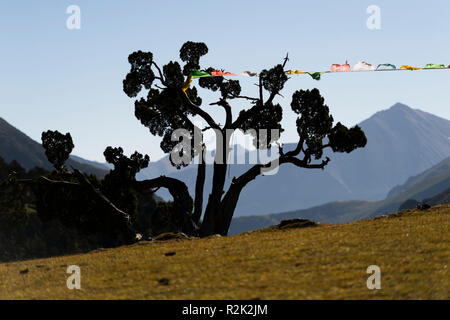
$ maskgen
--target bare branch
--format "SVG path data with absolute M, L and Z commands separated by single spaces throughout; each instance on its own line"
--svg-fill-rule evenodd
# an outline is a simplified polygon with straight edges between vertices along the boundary
M 299 167 L 310 169 L 322 169 L 329 163 L 330 159 L 329 157 L 328 157 L 320 163 L 318 164 L 308 164 L 306 160 L 305 162 L 305 159 L 301 160 L 295 157 L 285 157 L 285 160 L 284 158 L 283 163 L 290 163 L 295 165 Z
M 228 102 L 224 99 L 220 99 L 219 101 L 212 103 L 209 104 L 212 105 L 218 105 L 223 107 L 226 113 L 226 115 L 225 128 L 229 128 L 231 126 L 232 120 L 232 112 L 231 107 Z
M 283 69 L 284 68 L 287 62 L 288 60 L 289 62 L 288 54 L 287 52 L 285 59 L 284 57 L 283 61 L 284 60 L 282 67 L 283 65 Z
M 37 179 L 18 179 L 17 181 L 18 183 L 27 184 L 32 184 L 41 183 L 57 185 L 74 186 L 80 186 L 80 184 L 66 181 L 53 180 L 45 177 L 43 176 L 42 176 Z
M 263 92 L 262 79 L 260 75 L 259 80 L 259 97 L 260 95 L 259 99 L 261 103 L 262 105 L 264 101 L 263 98 Z
M 220 129 L 220 127 L 208 113 L 203 110 L 198 106 L 192 102 L 184 91 L 180 88 L 179 91 L 180 96 L 181 96 L 188 107 L 195 115 L 199 115 L 200 116 L 207 122 L 210 127 L 221 130 Z
M 233 98 L 240 98 L 249 100 L 253 101 L 257 101 L 261 100 L 259 98 L 255 98 L 246 96 L 236 96 Z
M 159 79 L 164 86 L 166 86 L 166 84 L 164 78 L 164 77 L 161 70 L 158 65 L 154 62 L 151 63 L 157 68 L 159 75 L 160 76 L 156 79 Z
M 272 91 L 267 101 L 265 102 L 267 103 L 271 103 L 276 96 L 279 95 L 283 97 L 278 91 Z M 288 54 L 289 53 L 287 53 L 285 58 L 283 59 L 284 61 L 282 66 L 284 70 L 285 64 L 286 64 L 288 60 L 289 62 Z

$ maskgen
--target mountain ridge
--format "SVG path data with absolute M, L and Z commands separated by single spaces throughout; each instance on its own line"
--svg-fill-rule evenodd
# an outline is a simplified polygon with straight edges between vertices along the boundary
M 361 219 L 370 218 L 383 214 L 398 211 L 399 207 L 407 200 L 413 199 L 419 202 L 424 201 L 432 205 L 448 203 L 450 200 L 450 156 L 436 165 L 416 176 L 410 178 L 404 185 L 395 187 L 400 192 L 390 192 L 391 195 L 382 200 L 372 201 L 353 200 L 343 201 L 336 201 L 304 209 L 266 215 L 260 215 L 237 217 L 233 219 L 230 228 L 230 234 L 234 234 L 270 226 L 278 223 L 283 220 L 297 218 L 309 219 L 317 222 L 330 223 L 346 223 Z
M 24 133 L 9 123 L 0 116 L 0 156 L 8 163 L 15 160 L 23 167 L 27 170 L 38 167 L 48 170 L 52 170 L 53 168 L 45 155 L 45 151 L 41 144 L 32 139 Z M 69 168 L 73 167 L 89 174 L 94 174 L 99 177 L 103 177 L 107 173 L 107 169 L 101 166 L 102 164 L 83 159 L 77 156 L 72 156 L 67 160 L 66 164 Z
M 273 176 L 258 177 L 244 189 L 236 209 L 236 216 L 277 213 L 306 208 L 339 200 L 377 200 L 384 199 L 393 187 L 403 184 L 409 178 L 433 166 L 450 155 L 450 121 L 417 109 L 413 109 L 402 103 L 397 103 L 387 109 L 381 110 L 359 124 L 366 133 L 369 142 L 365 148 L 356 150 L 350 154 L 332 153 L 328 151 L 323 155 L 332 158 L 329 164 L 323 171 L 299 169 L 288 164 L 281 166 L 278 173 Z M 158 173 L 180 179 L 186 183 L 191 193 L 195 189 L 196 167 L 191 165 L 181 170 L 162 171 Z M 242 174 L 251 165 L 230 165 L 230 172 L 226 179 L 228 186 L 232 177 Z M 212 167 L 208 165 L 204 196 L 204 200 L 208 198 L 211 187 Z M 145 169 L 137 176 L 141 179 L 155 177 L 147 174 L 150 169 Z M 294 143 L 285 143 L 284 147 L 285 151 L 296 148 Z M 165 199 L 171 199 L 168 193 L 160 190 L 158 194 Z M 164 166 L 170 166 L 166 157 L 157 164 L 162 168 L 161 162 L 166 162 Z M 155 165 L 151 163 L 150 168 Z

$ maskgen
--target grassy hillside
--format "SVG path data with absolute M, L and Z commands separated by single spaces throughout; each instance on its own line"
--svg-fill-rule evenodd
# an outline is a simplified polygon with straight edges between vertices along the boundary
M 450 204 L 423 211 L 411 211 L 371 220 L 365 220 L 342 225 L 322 225 L 299 228 L 280 229 L 273 227 L 230 237 L 212 237 L 204 239 L 191 239 L 143 242 L 130 246 L 97 251 L 86 254 L 0 264 L 0 299 L 220 299 L 438 299 L 450 299 L 450 239 L 448 232 L 450 225 Z M 73 264 L 81 266 L 82 290 L 68 290 L 66 286 L 66 267 Z M 366 268 L 374 264 L 381 268 L 381 290 L 368 290 L 366 286 Z

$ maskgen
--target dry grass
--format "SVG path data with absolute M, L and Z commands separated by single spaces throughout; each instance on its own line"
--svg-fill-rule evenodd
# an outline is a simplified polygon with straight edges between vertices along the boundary
M 449 235 L 450 209 L 448 205 L 435 207 L 425 211 L 411 211 L 404 214 L 340 225 L 321 225 L 314 227 L 283 229 L 271 228 L 230 237 L 143 242 L 130 246 L 97 251 L 86 254 L 0 264 L 0 299 L 245 299 L 450 299 L 449 271 L 450 263 L 450 239 Z M 68 290 L 66 286 L 66 267 L 73 264 L 81 266 L 81 290 Z M 368 290 L 366 286 L 366 267 L 374 264 L 381 267 L 381 290 Z M 166 256 L 169 251 L 176 254 Z M 26 273 L 19 272 L 28 269 Z

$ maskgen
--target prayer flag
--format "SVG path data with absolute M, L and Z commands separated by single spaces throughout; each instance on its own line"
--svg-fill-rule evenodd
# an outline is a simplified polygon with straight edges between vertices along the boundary
M 446 68 L 444 64 L 426 64 L 424 68 L 425 69 L 442 69 Z
M 246 76 L 248 76 L 253 77 L 259 75 L 256 72 L 246 71 L 239 73 L 239 75 Z
M 186 80 L 183 84 L 182 88 L 183 92 L 187 92 L 186 91 L 190 86 L 192 82 L 192 76 L 188 76 L 188 78 Z
M 288 74 L 304 74 L 305 72 L 301 70 L 289 70 L 285 73 Z
M 321 79 L 321 75 L 325 73 L 323 72 L 306 72 L 315 80 L 319 80 Z
M 189 75 L 190 77 L 194 78 L 207 77 L 211 77 L 211 74 L 210 74 L 206 72 L 201 71 L 194 69 L 192 69 Z
M 391 64 L 379 64 L 376 69 L 377 70 L 383 71 L 386 70 L 396 70 L 396 66 Z
M 401 66 L 400 70 L 420 70 L 423 68 L 413 67 L 408 65 L 404 65 L 402 66 Z
M 374 66 L 364 61 L 360 61 L 353 67 L 353 71 L 373 71 L 375 70 Z
M 330 67 L 330 72 L 350 72 L 351 70 L 351 69 L 350 65 L 349 65 L 346 60 L 346 63 L 341 65 L 342 64 L 332 64 L 331 69 Z
M 212 72 L 211 71 L 211 76 L 235 76 L 236 74 L 229 72 L 224 72 L 220 70 L 216 70 Z

